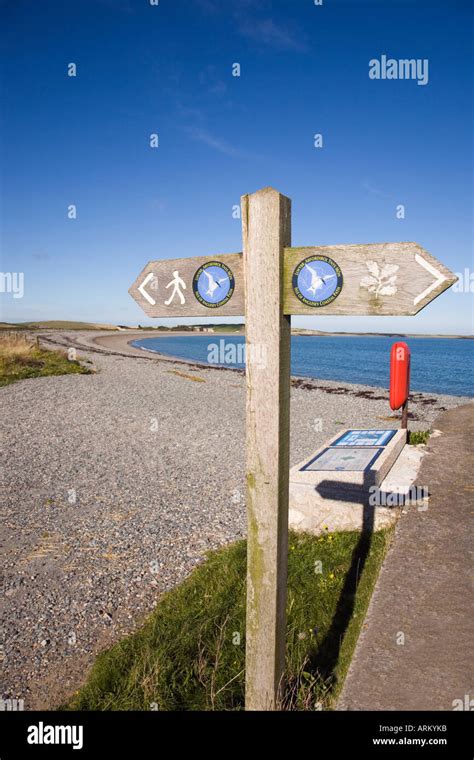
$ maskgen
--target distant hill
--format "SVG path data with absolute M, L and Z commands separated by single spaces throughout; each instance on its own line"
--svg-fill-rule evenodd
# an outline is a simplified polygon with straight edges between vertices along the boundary
M 117 330 L 118 326 L 109 324 L 90 323 L 75 321 L 48 320 L 44 321 L 15 323 L 0 322 L 0 329 L 52 329 L 83 330 Z
M 325 332 L 316 330 L 301 328 L 292 328 L 292 335 L 307 336 L 332 337 L 378 337 L 401 338 L 435 338 L 458 339 L 474 339 L 473 335 L 430 334 L 414 333 L 403 333 L 399 332 L 389 333 L 384 333 L 362 332 L 357 333 L 347 332 Z
M 138 325 L 138 329 L 145 330 L 154 330 L 164 332 L 189 332 L 206 331 L 232 333 L 244 332 L 245 324 L 239 324 L 211 323 L 209 324 L 180 324 L 171 326 L 161 325 L 154 326 L 144 325 Z
M 150 326 L 139 325 L 135 326 L 105 324 L 74 321 L 47 320 L 32 322 L 14 323 L 0 322 L 0 330 L 35 330 L 46 329 L 81 330 L 103 330 L 118 331 L 135 330 L 171 332 L 193 332 L 205 329 L 217 333 L 238 333 L 245 334 L 245 325 L 238 323 L 227 324 L 223 323 L 188 325 L 177 325 L 170 327 L 164 325 Z M 394 338 L 406 338 L 417 337 L 463 339 L 472 340 L 474 336 L 470 335 L 417 334 L 391 333 L 380 333 L 362 332 L 358 333 L 344 332 L 325 332 L 317 330 L 301 328 L 292 328 L 291 335 L 308 336 L 335 337 L 356 337 L 379 336 Z

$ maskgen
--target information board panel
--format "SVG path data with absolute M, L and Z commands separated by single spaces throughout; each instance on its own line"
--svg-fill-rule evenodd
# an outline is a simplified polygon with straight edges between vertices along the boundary
M 396 432 L 396 430 L 379 430 L 373 429 L 369 430 L 356 429 L 346 431 L 343 435 L 332 444 L 332 446 L 358 446 L 363 447 L 386 446 L 388 442 L 392 439 Z
M 300 471 L 367 471 L 376 460 L 383 450 L 382 446 L 378 448 L 350 447 L 343 448 L 331 447 L 322 451 L 313 459 L 302 467 Z

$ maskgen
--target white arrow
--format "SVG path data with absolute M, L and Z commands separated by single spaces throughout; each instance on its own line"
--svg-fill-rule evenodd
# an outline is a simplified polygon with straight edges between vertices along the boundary
M 416 305 L 432 292 L 436 288 L 444 282 L 448 278 L 440 272 L 420 255 L 417 253 L 415 256 L 415 260 L 433 276 L 437 279 L 420 294 L 415 297 L 413 303 Z
M 138 290 L 143 296 L 151 305 L 155 305 L 157 303 L 144 288 L 149 281 L 154 278 L 154 273 L 149 273 L 138 288 Z

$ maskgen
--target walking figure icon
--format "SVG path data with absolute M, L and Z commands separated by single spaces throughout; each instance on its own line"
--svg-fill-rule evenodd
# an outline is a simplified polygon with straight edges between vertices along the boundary
M 186 284 L 179 275 L 179 271 L 175 270 L 173 273 L 173 279 L 166 286 L 167 289 L 171 286 L 174 286 L 172 293 L 169 299 L 165 301 L 165 305 L 170 305 L 176 295 L 178 295 L 180 299 L 180 303 L 183 305 L 185 303 L 185 299 L 184 295 L 181 290 L 181 287 L 184 291 L 186 288 Z

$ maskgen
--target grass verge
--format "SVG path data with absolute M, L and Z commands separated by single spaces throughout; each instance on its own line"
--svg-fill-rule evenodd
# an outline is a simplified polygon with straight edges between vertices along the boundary
M 409 445 L 415 445 L 426 444 L 430 436 L 430 430 L 424 431 L 408 431 L 408 439 L 407 441 Z
M 20 334 L 14 333 L 10 334 L 0 335 L 0 387 L 8 385 L 18 380 L 34 377 L 80 373 L 87 374 L 90 372 L 76 361 L 69 360 L 65 352 L 53 350 L 46 350 L 40 347 L 30 337 Z
M 155 609 L 139 630 L 99 655 L 85 684 L 62 709 L 97 710 L 240 710 L 244 704 L 246 541 L 239 541 L 220 550 L 209 553 L 205 562 L 195 569 L 185 582 L 162 596 Z M 367 536 L 356 532 L 328 533 L 318 537 L 302 534 L 290 534 L 288 577 L 286 686 L 282 708 L 298 710 L 331 709 L 343 683 L 377 576 L 392 534 L 390 529 Z

